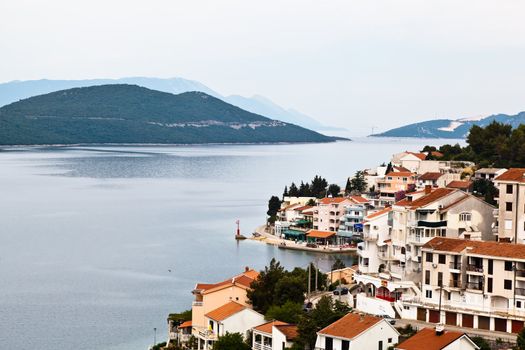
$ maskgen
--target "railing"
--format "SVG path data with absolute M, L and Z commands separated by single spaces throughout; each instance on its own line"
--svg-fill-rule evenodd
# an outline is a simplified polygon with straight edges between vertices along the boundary
M 451 262 L 450 261 L 449 266 L 450 269 L 461 270 L 461 268 L 462 264 L 459 262 Z
M 203 304 L 203 302 L 201 301 L 193 301 L 192 304 L 192 306 L 202 306 Z
M 468 264 L 466 270 L 470 272 L 474 272 L 483 273 L 483 267 L 481 266 L 476 265 Z
M 525 270 L 523 269 L 517 269 L 516 272 L 516 277 L 525 277 Z
M 525 288 L 515 288 L 515 293 L 516 295 L 525 296 Z
M 255 342 L 253 348 L 253 350 L 272 350 L 272 346 L 271 345 L 267 345 L 260 343 Z
M 461 288 L 462 286 L 461 280 L 458 279 L 458 280 L 451 279 L 449 282 L 449 287 L 454 288 Z
M 466 286 L 467 289 L 478 290 L 482 291 L 483 290 L 483 286 L 481 282 L 468 282 Z
M 378 238 L 378 234 L 376 233 L 367 233 L 363 234 L 364 239 L 373 240 L 377 240 Z

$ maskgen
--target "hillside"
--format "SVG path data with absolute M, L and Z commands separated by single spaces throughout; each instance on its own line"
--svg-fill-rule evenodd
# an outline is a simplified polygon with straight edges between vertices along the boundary
M 247 111 L 307 128 L 315 130 L 341 130 L 337 128 L 325 126 L 313 118 L 292 109 L 286 109 L 276 104 L 267 98 L 257 95 L 250 97 L 245 97 L 237 95 L 224 96 L 201 83 L 197 81 L 179 78 L 128 77 L 117 79 L 97 79 L 75 80 L 52 80 L 44 79 L 40 80 L 14 81 L 0 84 L 0 106 L 31 97 L 56 91 L 78 87 L 85 87 L 112 84 L 127 84 L 136 85 L 159 91 L 177 94 L 194 91 L 203 92 Z
M 378 134 L 370 135 L 380 137 L 403 137 L 426 138 L 444 138 L 459 139 L 464 138 L 468 135 L 470 128 L 474 125 L 482 127 L 489 125 L 493 121 L 511 125 L 514 129 L 521 124 L 525 124 L 525 112 L 521 112 L 515 115 L 498 114 L 489 116 L 484 118 L 474 119 L 465 118 L 453 120 L 451 119 L 440 119 L 411 124 L 397 128 Z
M 270 119 L 241 109 L 201 92 L 188 92 L 177 95 L 148 89 L 134 85 L 106 85 L 69 89 L 33 97 L 10 104 L 0 108 L 0 144 L 6 145 L 27 144 L 125 143 L 157 143 L 180 144 L 209 143 L 251 143 L 274 142 L 329 142 L 335 139 L 298 126 Z

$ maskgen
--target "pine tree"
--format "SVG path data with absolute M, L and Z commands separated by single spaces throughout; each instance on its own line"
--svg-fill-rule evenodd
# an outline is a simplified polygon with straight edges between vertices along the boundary
M 292 182 L 288 191 L 290 197 L 298 197 L 299 195 L 299 191 L 296 185 Z

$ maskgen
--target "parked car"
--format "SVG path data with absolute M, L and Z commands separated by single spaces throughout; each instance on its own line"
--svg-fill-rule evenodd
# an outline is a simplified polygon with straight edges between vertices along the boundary
M 378 316 L 383 318 L 392 325 L 395 325 L 396 324 L 396 320 L 385 314 L 386 315 L 379 315 L 381 316 Z
M 345 295 L 349 293 L 349 289 L 345 287 L 337 287 L 333 292 L 334 295 Z

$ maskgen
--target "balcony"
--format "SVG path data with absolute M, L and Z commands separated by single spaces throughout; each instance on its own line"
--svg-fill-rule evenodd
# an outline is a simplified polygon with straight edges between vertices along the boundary
M 367 240 L 372 241 L 376 241 L 378 238 L 378 234 L 376 233 L 364 233 L 363 236 L 364 239 Z
M 261 343 L 255 342 L 253 348 L 253 350 L 272 350 L 272 346 L 270 345 L 266 345 Z
M 461 270 L 462 264 L 459 262 L 450 262 L 449 264 L 449 268 L 452 270 L 456 270 L 460 271 Z
M 469 264 L 466 269 L 468 273 L 469 272 L 478 273 L 483 273 L 483 268 L 482 266 Z
M 451 279 L 449 282 L 449 287 L 452 288 L 462 288 L 462 285 L 461 280 L 458 279 L 458 280 Z
M 445 227 L 447 226 L 447 222 L 446 220 L 440 221 L 428 221 L 421 220 L 417 221 L 417 226 L 420 227 L 436 228 L 441 227 Z
M 515 288 L 515 294 L 521 296 L 525 296 L 525 288 Z
M 525 269 L 516 269 L 516 277 L 522 279 L 520 278 L 525 278 Z
M 469 282 L 466 284 L 466 288 L 469 289 L 474 290 L 483 291 L 483 286 L 482 282 Z

